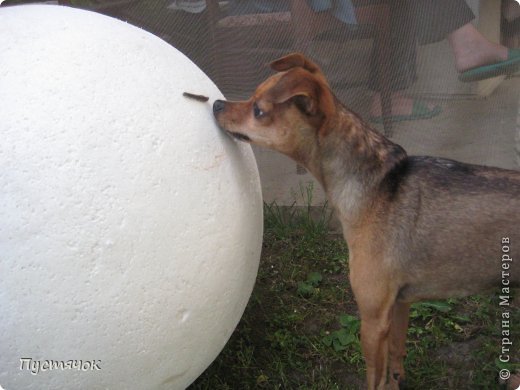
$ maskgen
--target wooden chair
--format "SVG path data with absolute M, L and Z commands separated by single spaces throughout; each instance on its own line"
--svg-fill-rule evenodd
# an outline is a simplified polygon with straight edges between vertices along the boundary
M 207 0 L 210 37 L 212 41 L 210 53 L 213 65 L 213 78 L 226 95 L 236 98 L 244 98 L 261 81 L 269 75 L 269 68 L 257 66 L 293 51 L 306 52 L 313 39 L 323 33 L 333 31 L 334 35 L 350 39 L 356 39 L 356 34 L 346 25 L 327 12 L 315 12 L 310 8 L 305 0 L 289 0 L 290 6 L 289 11 L 268 13 L 226 16 L 218 0 Z M 384 2 L 359 0 L 355 2 L 357 22 L 362 25 L 367 24 L 374 26 L 372 35 L 375 44 L 378 82 L 381 93 L 384 132 L 389 137 L 392 132 L 392 124 L 389 119 L 391 114 L 391 94 L 389 77 L 385 71 L 390 57 L 389 47 L 390 27 L 390 6 Z

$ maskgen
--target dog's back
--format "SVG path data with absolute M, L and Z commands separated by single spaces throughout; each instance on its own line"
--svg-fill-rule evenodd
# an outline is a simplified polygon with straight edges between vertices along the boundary
M 520 172 L 468 164 L 440 158 L 411 156 L 406 159 L 388 174 L 382 185 L 382 191 L 387 197 L 386 207 L 390 210 L 386 223 L 394 227 L 391 240 L 395 250 L 396 260 L 407 276 L 399 298 L 407 300 L 450 297 L 471 294 L 487 288 L 501 287 L 504 277 L 511 285 L 520 283 L 520 201 Z

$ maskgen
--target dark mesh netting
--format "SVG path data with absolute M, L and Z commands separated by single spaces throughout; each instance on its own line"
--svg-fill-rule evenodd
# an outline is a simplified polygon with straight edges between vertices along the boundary
M 158 0 L 154 1 L 120 0 L 100 1 L 88 0 L 52 2 L 92 10 L 118 18 L 145 29 L 162 38 L 185 54 L 210 76 L 229 100 L 244 99 L 251 95 L 257 85 L 272 73 L 268 65 L 272 60 L 294 51 L 302 52 L 321 66 L 335 94 L 344 104 L 405 148 L 409 154 L 425 154 L 451 158 L 467 162 L 515 169 L 519 168 L 518 103 L 519 79 L 514 75 L 516 66 L 503 68 L 499 64 L 508 57 L 519 56 L 513 49 L 518 45 L 518 7 L 514 1 L 412 0 L 379 1 L 375 0 L 232 0 L 228 1 L 204 0 Z M 262 180 L 265 200 L 291 205 L 300 187 L 314 181 L 310 175 L 285 158 L 273 152 L 255 149 Z M 318 203 L 324 200 L 318 189 L 313 201 Z M 17 4 L 24 1 L 6 0 L 2 6 Z

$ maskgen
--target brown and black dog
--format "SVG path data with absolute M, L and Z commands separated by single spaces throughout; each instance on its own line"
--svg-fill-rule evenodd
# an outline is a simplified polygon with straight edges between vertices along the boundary
M 334 95 L 320 69 L 303 55 L 295 53 L 273 62 L 270 67 L 278 72 L 260 85 L 248 101 L 234 102 L 218 100 L 214 102 L 213 111 L 219 126 L 237 139 L 276 150 L 290 157 L 307 168 L 322 185 L 341 222 L 350 253 L 350 280 L 361 316 L 361 341 L 367 368 L 368 389 L 384 388 L 388 378 L 391 387 L 396 389 L 405 377 L 403 362 L 410 304 L 422 300 L 465 296 L 493 288 L 510 287 L 520 282 L 520 172 L 467 164 L 441 158 L 422 156 L 408 156 L 402 147 L 392 142 L 369 126 L 357 115 L 342 105 Z

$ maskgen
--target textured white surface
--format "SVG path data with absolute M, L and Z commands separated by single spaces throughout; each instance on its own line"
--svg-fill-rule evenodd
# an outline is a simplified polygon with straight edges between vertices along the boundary
M 222 96 L 214 84 L 185 56 L 153 35 L 117 20 L 89 12 L 54 6 L 37 5 L 0 8 L 0 385 L 7 389 L 182 389 L 194 380 L 220 352 L 241 317 L 255 280 L 261 248 L 262 230 L 262 202 L 257 168 L 249 145 L 235 142 L 219 131 L 214 123 L 210 104 L 183 98 L 183 90 L 208 95 L 213 100 Z M 101 371 L 48 370 L 35 375 L 21 368 L 21 357 L 42 361 L 98 360 Z

